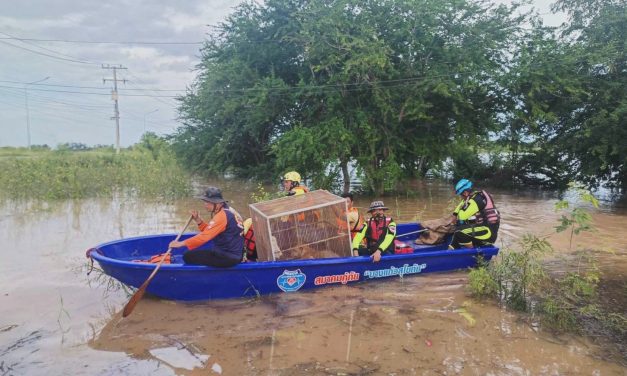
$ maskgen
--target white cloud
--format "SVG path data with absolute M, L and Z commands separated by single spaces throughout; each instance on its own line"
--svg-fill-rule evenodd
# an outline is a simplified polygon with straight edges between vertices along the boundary
M 229 0 L 217 1 L 205 1 L 197 5 L 193 13 L 186 12 L 170 7 L 166 7 L 162 15 L 162 19 L 159 23 L 172 29 L 178 34 L 189 29 L 197 29 L 204 28 L 208 25 L 214 25 L 223 20 L 225 15 L 229 13 L 240 1 L 227 1 Z
M 84 13 L 70 13 L 58 18 L 18 18 L 14 17 L 0 16 L 0 25 L 2 25 L 9 30 L 34 32 L 54 28 L 75 28 L 80 26 L 88 15 Z

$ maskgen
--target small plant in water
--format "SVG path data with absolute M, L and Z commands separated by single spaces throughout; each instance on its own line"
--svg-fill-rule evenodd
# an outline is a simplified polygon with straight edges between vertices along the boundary
M 251 194 L 251 200 L 255 203 L 272 200 L 283 196 L 285 195 L 281 192 L 267 192 L 264 187 L 260 182 L 257 187 L 256 191 Z
M 570 229 L 569 250 L 571 250 L 573 237 L 583 231 L 593 231 L 592 218 L 590 213 L 584 208 L 575 207 L 566 215 L 562 215 L 560 219 L 560 224 L 555 227 L 557 233 Z M 598 209 L 599 205 L 598 201 L 591 192 L 574 183 L 570 183 L 569 187 L 574 190 L 582 201 L 592 204 L 594 208 Z M 569 205 L 568 201 L 562 200 L 556 203 L 555 206 L 556 211 L 560 211 L 569 209 Z

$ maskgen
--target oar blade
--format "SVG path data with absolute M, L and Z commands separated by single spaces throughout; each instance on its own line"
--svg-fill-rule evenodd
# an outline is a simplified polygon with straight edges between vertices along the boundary
M 149 284 L 154 277 L 161 266 L 164 260 L 171 252 L 173 248 L 169 248 L 165 254 L 165 258 L 163 256 L 151 274 L 130 299 L 125 306 L 123 310 L 122 317 L 124 318 L 131 314 L 136 305 L 143 296 Z M 174 241 L 178 241 L 193 219 L 195 217 L 190 216 L 185 226 L 177 236 Z
M 138 290 L 133 295 L 125 306 L 122 313 L 122 317 L 124 318 L 131 314 L 134 309 L 136 305 L 142 298 L 145 293 L 147 287 L 149 283 L 152 278 L 146 280 Z

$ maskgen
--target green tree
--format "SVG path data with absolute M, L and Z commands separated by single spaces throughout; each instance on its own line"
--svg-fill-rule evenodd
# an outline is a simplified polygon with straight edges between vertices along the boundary
M 181 114 L 184 124 L 173 137 L 175 150 L 196 168 L 214 172 L 230 171 L 246 176 L 265 174 L 271 177 L 290 166 L 326 186 L 333 180 L 323 177 L 330 172 L 343 177 L 347 190 L 348 164 L 352 162 L 363 172 L 367 187 L 378 195 L 393 187 L 397 180 L 411 176 L 421 176 L 430 168 L 441 164 L 458 144 L 477 149 L 499 125 L 496 119 L 504 87 L 500 82 L 508 69 L 509 59 L 505 52 L 512 44 L 525 17 L 513 16 L 516 7 L 492 6 L 482 2 L 459 0 L 340 0 L 336 1 L 270 0 L 261 5 L 245 2 L 219 27 L 203 47 L 198 79 L 181 100 Z
M 562 37 L 557 40 L 537 26 L 534 38 L 523 47 L 517 57 L 511 88 L 514 94 L 508 113 L 512 115 L 507 137 L 514 153 L 518 153 L 518 143 L 524 140 L 526 144 L 520 155 L 514 156 L 512 164 L 521 181 L 551 185 L 565 188 L 569 180 L 584 182 L 593 187 L 603 184 L 620 187 L 625 191 L 627 184 L 627 130 L 624 125 L 627 121 L 627 71 L 625 49 L 627 37 L 627 5 L 623 2 L 608 0 L 559 0 L 553 9 L 569 13 L 570 21 L 562 31 Z

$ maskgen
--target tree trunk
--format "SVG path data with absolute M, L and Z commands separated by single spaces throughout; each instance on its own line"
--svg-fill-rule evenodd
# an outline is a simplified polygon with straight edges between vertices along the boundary
M 348 168 L 348 161 L 341 160 L 340 163 L 341 168 L 343 177 L 343 183 L 344 181 L 343 188 L 343 193 L 349 193 L 351 180 Z

